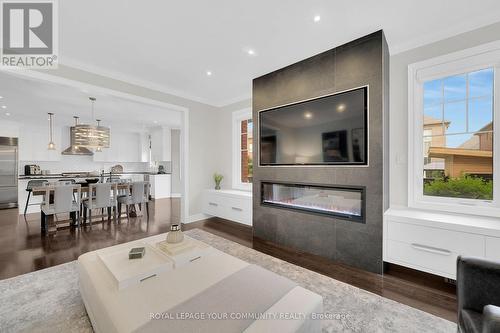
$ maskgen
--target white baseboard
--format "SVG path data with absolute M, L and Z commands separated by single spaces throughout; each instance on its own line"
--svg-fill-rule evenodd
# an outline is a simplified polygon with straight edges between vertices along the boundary
M 182 194 L 180 193 L 171 193 L 171 197 L 174 198 L 178 198 L 182 197 Z
M 213 216 L 202 213 L 197 213 L 199 214 L 190 215 L 184 223 L 190 223 L 206 219 L 211 217 Z

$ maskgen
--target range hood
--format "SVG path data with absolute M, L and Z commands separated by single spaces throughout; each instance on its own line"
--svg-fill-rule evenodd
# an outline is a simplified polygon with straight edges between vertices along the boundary
M 75 127 L 73 126 L 71 127 L 70 128 L 70 145 L 68 148 L 61 152 L 62 155 L 71 155 L 88 156 L 92 156 L 94 153 L 90 150 L 84 147 L 80 147 L 75 145 L 74 139 L 74 135 Z

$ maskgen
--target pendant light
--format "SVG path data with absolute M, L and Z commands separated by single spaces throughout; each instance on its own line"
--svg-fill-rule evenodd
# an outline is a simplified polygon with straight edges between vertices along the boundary
M 96 152 L 102 152 L 102 147 L 100 146 L 98 146 L 95 151 Z M 101 121 L 100 119 L 96 119 L 97 125 L 97 127 L 100 127 L 100 121 Z
M 48 150 L 54 150 L 56 149 L 55 145 L 53 141 L 53 113 L 48 113 L 49 117 L 49 137 Z
M 98 121 L 97 126 L 93 125 L 81 124 L 75 125 L 74 134 L 74 141 L 76 146 L 83 147 L 92 149 L 103 148 L 109 148 L 110 142 L 110 130 L 108 127 L 100 126 L 100 121 Z M 92 97 L 88 97 L 91 102 L 92 120 L 95 120 L 94 113 L 94 105 L 96 98 Z
M 92 156 L 93 152 L 90 150 L 84 147 L 80 147 L 76 145 L 74 139 L 75 137 L 74 132 L 75 134 L 75 129 L 79 124 L 79 118 L 78 116 L 74 116 L 74 126 L 70 126 L 70 146 L 66 149 L 61 152 L 62 155 L 81 155 Z

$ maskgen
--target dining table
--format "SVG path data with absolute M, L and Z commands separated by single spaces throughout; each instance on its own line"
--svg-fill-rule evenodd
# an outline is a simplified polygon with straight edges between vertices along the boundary
M 62 184 L 54 182 L 55 183 L 49 183 L 45 185 L 33 187 L 32 191 L 32 195 L 35 196 L 40 195 L 44 196 L 43 201 L 47 200 L 46 195 L 55 189 L 56 186 L 60 186 Z M 80 202 L 85 199 L 88 195 L 89 191 L 89 186 L 95 183 L 82 182 L 78 182 L 70 185 L 80 185 L 79 191 L 77 186 L 75 186 L 74 193 L 80 193 L 81 197 Z M 118 191 L 125 191 L 130 194 L 132 183 L 128 182 L 118 183 L 117 181 L 116 186 Z M 43 233 L 45 231 L 45 227 L 43 222 L 45 219 L 45 213 L 41 209 L 41 229 Z M 50 201 L 53 199 L 49 198 L 47 199 Z

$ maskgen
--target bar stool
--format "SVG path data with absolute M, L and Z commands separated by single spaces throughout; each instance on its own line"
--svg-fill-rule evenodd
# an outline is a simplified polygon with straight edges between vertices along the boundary
M 28 206 L 33 205 L 39 205 L 39 203 L 29 204 L 30 197 L 32 193 L 32 189 L 35 187 L 38 187 L 43 186 L 43 185 L 48 183 L 48 181 L 46 180 L 34 179 L 36 180 L 32 180 L 28 181 L 26 189 L 27 193 L 28 191 L 28 196 L 26 202 L 24 210 L 24 217 L 26 220 L 26 215 Z

